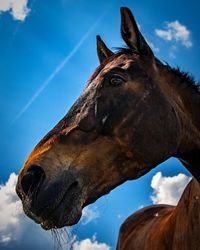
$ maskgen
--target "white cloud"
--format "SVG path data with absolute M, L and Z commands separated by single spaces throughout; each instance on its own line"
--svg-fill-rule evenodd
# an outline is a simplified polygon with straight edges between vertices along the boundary
M 177 20 L 176 21 L 170 22 L 166 22 L 166 24 L 165 29 L 155 29 L 155 34 L 159 37 L 167 41 L 174 41 L 179 42 L 187 48 L 193 47 L 192 46 L 191 36 L 190 32 L 191 33 L 186 26 L 182 24 Z
M 173 39 L 171 30 L 164 30 L 156 29 L 155 31 L 157 36 L 158 36 L 165 40 L 171 41 Z
M 21 204 L 16 195 L 15 196 L 14 188 L 16 184 L 16 180 L 17 178 L 16 174 L 12 173 L 9 178 L 9 179 L 5 185 L 1 185 L 0 188 L 0 229 L 6 229 L 8 226 L 13 224 L 14 225 L 18 223 L 19 221 L 18 216 L 21 212 L 22 208 L 21 209 Z
M 103 243 L 99 243 L 96 241 L 96 237 L 94 236 L 93 235 L 92 239 L 88 239 L 90 238 L 80 241 L 76 241 L 73 245 L 73 250 L 109 250 L 111 249 L 107 244 Z
M 0 3 L 0 12 L 3 12 L 8 11 L 12 14 L 13 18 L 17 20 L 24 21 L 25 18 L 28 14 L 30 10 L 29 8 L 28 10 L 27 4 L 28 0 L 1 0 Z
M 177 47 L 174 45 L 172 45 L 169 50 L 169 56 L 171 59 L 175 59 L 176 57 L 175 51 L 176 52 L 177 51 Z
M 163 204 L 176 205 L 180 198 L 183 191 L 191 179 L 191 177 L 187 176 L 186 175 L 181 173 L 175 176 L 171 177 L 164 177 L 160 171 L 153 176 L 151 183 L 151 187 L 153 188 L 153 195 L 151 196 L 151 200 L 152 200 L 154 204 Z
M 84 208 L 82 212 L 82 224 L 85 225 L 96 219 L 100 217 L 100 214 L 96 206 L 95 206 L 91 208 L 91 206 L 88 206 Z

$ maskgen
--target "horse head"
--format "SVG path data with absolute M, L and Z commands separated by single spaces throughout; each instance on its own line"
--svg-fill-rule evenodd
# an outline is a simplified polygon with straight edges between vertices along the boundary
M 182 139 L 180 129 L 181 121 L 176 109 L 177 105 L 173 102 L 172 91 L 168 83 L 169 78 L 165 77 L 160 62 L 155 57 L 151 49 L 141 33 L 132 14 L 128 8 L 121 7 L 121 35 L 127 46 L 114 53 L 106 47 L 105 43 L 97 35 L 97 50 L 100 64 L 90 78 L 86 87 L 81 95 L 66 115 L 38 144 L 33 150 L 21 169 L 16 190 L 23 203 L 25 213 L 45 229 L 57 228 L 77 223 L 81 216 L 82 209 L 127 180 L 138 178 L 168 158 L 178 153 Z

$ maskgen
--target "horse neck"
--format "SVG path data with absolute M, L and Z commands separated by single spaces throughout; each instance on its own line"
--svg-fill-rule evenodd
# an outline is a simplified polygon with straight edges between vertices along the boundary
M 183 243 L 184 243 L 185 248 L 183 249 L 196 249 L 195 247 L 198 245 L 199 241 L 200 216 L 200 184 L 194 179 L 192 179 L 192 180 L 185 189 L 179 202 L 174 211 L 172 218 L 175 224 L 174 225 L 174 232 L 176 232 L 174 235 L 173 244 L 175 244 L 176 248 L 174 249 L 182 249 Z
M 200 183 L 200 92 L 194 89 L 192 80 L 185 74 L 180 72 L 176 70 L 171 69 L 169 66 L 165 66 L 159 63 L 159 68 L 162 76 L 160 80 L 161 88 L 166 95 L 168 99 L 171 103 L 179 119 L 180 123 L 180 135 L 181 133 L 180 140 L 178 151 L 176 156 L 191 173 Z
M 195 92 L 194 90 L 187 86 L 187 83 L 181 83 L 178 90 L 181 97 L 181 104 L 177 105 L 181 122 L 182 132 L 182 136 L 179 151 L 177 156 L 185 167 L 189 170 L 194 177 L 200 182 L 200 93 Z

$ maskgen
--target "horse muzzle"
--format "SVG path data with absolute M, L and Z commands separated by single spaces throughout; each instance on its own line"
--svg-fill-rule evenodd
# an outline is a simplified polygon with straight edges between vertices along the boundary
M 16 191 L 21 200 L 22 200 L 24 212 L 32 219 L 37 223 L 41 225 L 46 230 L 53 228 L 60 228 L 64 226 L 69 226 L 77 223 L 81 217 L 82 211 L 82 207 L 85 201 L 84 197 L 85 197 L 81 183 L 81 182 L 75 173 L 69 171 L 64 171 L 52 181 L 47 181 L 45 177 L 45 173 L 40 166 L 30 166 L 27 172 L 20 174 L 16 188 Z

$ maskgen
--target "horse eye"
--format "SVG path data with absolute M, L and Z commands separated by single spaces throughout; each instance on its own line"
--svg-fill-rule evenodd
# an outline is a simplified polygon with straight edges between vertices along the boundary
M 117 86 L 122 84 L 126 81 L 125 80 L 122 76 L 115 74 L 111 76 L 109 80 L 109 83 L 114 86 Z

